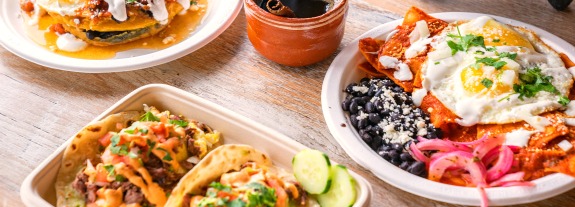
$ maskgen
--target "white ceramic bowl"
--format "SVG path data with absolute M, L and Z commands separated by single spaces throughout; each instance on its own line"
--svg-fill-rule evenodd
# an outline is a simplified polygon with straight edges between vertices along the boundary
M 348 117 L 341 108 L 341 102 L 346 98 L 343 89 L 350 83 L 357 82 L 367 75 L 357 70 L 357 65 L 366 61 L 357 48 L 360 39 L 368 37 L 378 37 L 382 39 L 404 20 L 400 19 L 379 26 L 365 33 L 347 45 L 334 60 L 328 70 L 323 83 L 321 98 L 324 117 L 331 133 L 337 141 L 353 160 L 369 170 L 379 178 L 402 190 L 427 198 L 450 203 L 469 205 L 480 205 L 480 196 L 478 190 L 474 188 L 455 186 L 432 181 L 413 175 L 395 166 L 383 159 L 366 144 L 362 140 L 349 121 Z M 534 181 L 535 187 L 499 187 L 486 189 L 490 205 L 509 205 L 533 202 L 551 197 L 562 193 L 575 187 L 575 178 L 562 174 L 552 174 Z M 571 60 L 575 60 L 575 47 L 563 40 L 543 30 L 528 24 L 506 18 L 490 15 L 499 21 L 508 24 L 525 27 L 537 33 L 544 42 L 559 52 L 567 54 Z M 431 14 L 435 17 L 450 22 L 458 20 L 471 19 L 486 14 L 452 12 Z
M 0 35 L 0 44 L 13 53 L 27 60 L 47 67 L 70 71 L 90 73 L 100 73 L 126 71 L 140 69 L 154 66 L 168 62 L 184 56 L 202 47 L 220 35 L 235 19 L 242 7 L 242 0 L 210 0 L 208 4 L 208 9 L 201 23 L 189 37 L 181 42 L 161 50 L 141 49 L 130 50 L 118 53 L 115 58 L 104 60 L 90 60 L 67 57 L 52 52 L 32 41 L 26 34 L 22 19 L 18 0 L 0 0 L 0 31 L 2 31 L 2 35 Z
M 240 115 L 185 91 L 164 84 L 151 84 L 139 88 L 132 92 L 102 113 L 92 121 L 100 120 L 111 114 L 131 110 L 142 110 L 144 104 L 157 107 L 162 110 L 169 110 L 175 113 L 181 114 L 191 119 L 197 120 L 206 124 L 212 128 L 221 132 L 225 144 L 246 144 L 264 152 L 272 158 L 273 164 L 291 172 L 291 161 L 294 155 L 306 147 L 301 144 L 278 132 Z M 45 159 L 38 167 L 29 174 L 22 184 L 20 190 L 21 199 L 28 206 L 32 207 L 51 206 L 55 204 L 56 200 L 54 184 L 59 170 L 64 149 L 69 145 L 73 139 L 69 139 L 52 154 Z M 350 173 L 356 181 L 357 199 L 354 207 L 369 206 L 372 189 L 369 183 L 362 177 L 350 170 Z

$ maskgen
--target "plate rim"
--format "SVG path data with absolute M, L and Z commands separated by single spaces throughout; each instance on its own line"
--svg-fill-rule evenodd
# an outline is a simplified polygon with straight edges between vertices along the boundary
M 136 56 L 117 59 L 92 60 L 68 57 L 54 53 L 37 44 L 21 33 L 25 33 L 25 31 L 16 31 L 10 28 L 14 28 L 13 22 L 22 22 L 20 9 L 13 11 L 7 8 L 8 0 L 0 0 L 0 10 L 13 12 L 0 12 L 0 16 L 5 17 L 0 20 L 0 31 L 10 31 L 0 36 L 0 45 L 12 53 L 26 60 L 48 68 L 73 72 L 88 73 L 104 73 L 129 71 L 152 67 L 178 59 L 195 51 L 201 48 L 216 38 L 228 28 L 237 17 L 243 6 L 242 0 L 217 0 L 215 5 L 211 7 L 208 4 L 207 16 L 213 11 L 214 15 L 210 20 L 204 16 L 200 25 L 208 26 L 197 30 L 187 38 L 182 41 L 167 48 Z M 32 51 L 40 47 L 42 51 Z
M 322 86 L 321 99 L 323 115 L 330 132 L 338 143 L 350 157 L 360 165 L 368 170 L 380 179 L 404 191 L 423 197 L 434 200 L 456 204 L 467 205 L 480 205 L 480 197 L 478 191 L 474 188 L 457 186 L 440 183 L 416 176 L 404 171 L 381 158 L 368 146 L 360 139 L 358 133 L 351 127 L 341 127 L 342 123 L 351 126 L 340 105 L 342 98 L 342 88 L 338 88 L 342 81 L 343 76 L 349 63 L 359 58 L 363 59 L 357 47 L 359 40 L 366 37 L 381 37 L 392 30 L 403 21 L 403 17 L 380 25 L 364 33 L 349 43 L 334 59 L 327 71 Z M 491 205 L 507 205 L 528 203 L 538 201 L 558 195 L 575 187 L 575 178 L 564 174 L 556 173 L 533 181 L 537 186 L 528 189 L 520 187 L 490 188 L 485 189 Z M 553 49 L 564 53 L 575 60 L 575 47 L 564 40 L 548 32 L 530 24 L 508 18 L 495 15 L 469 12 L 443 12 L 429 14 L 435 17 L 447 21 L 464 20 L 482 16 L 490 16 L 504 23 L 524 27 L 534 31 L 547 44 L 552 43 L 564 46 L 563 48 L 552 47 Z

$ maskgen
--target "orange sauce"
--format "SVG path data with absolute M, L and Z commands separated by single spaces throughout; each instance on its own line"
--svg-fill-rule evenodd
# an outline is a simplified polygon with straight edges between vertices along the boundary
M 178 14 L 174 18 L 164 30 L 153 36 L 122 44 L 110 46 L 101 46 L 89 45 L 83 50 L 76 52 L 69 52 L 57 49 L 56 43 L 58 36 L 53 32 L 49 32 L 49 27 L 56 22 L 47 14 L 40 17 L 37 25 L 29 25 L 28 21 L 32 18 L 24 12 L 22 14 L 28 35 L 33 41 L 51 51 L 64 56 L 83 59 L 109 59 L 115 57 L 118 52 L 136 49 L 151 49 L 158 50 L 167 48 L 186 39 L 197 27 L 200 23 L 207 10 L 207 0 L 197 0 L 197 5 L 205 5 L 196 11 L 189 10 L 183 15 Z M 173 37 L 173 41 L 167 41 L 164 44 L 164 39 L 171 37 Z

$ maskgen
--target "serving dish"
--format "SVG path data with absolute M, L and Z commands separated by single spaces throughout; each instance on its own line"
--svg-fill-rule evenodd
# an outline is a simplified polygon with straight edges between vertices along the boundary
M 224 144 L 247 144 L 269 155 L 276 166 L 291 171 L 291 160 L 294 155 L 307 147 L 277 132 L 222 107 L 179 89 L 167 85 L 157 84 L 151 84 L 139 88 L 129 94 L 98 116 L 93 121 L 99 120 L 111 114 L 131 110 L 141 110 L 143 104 L 153 105 L 161 109 L 167 109 L 202 122 L 222 133 Z M 69 139 L 29 174 L 22 184 L 20 190 L 21 199 L 28 206 L 51 206 L 55 204 L 56 198 L 54 184 L 64 150 L 73 139 Z M 370 184 L 362 177 L 350 170 L 350 174 L 356 179 L 357 198 L 355 206 L 368 206 L 372 192 Z
M 210 0 L 206 13 L 200 25 L 191 33 L 189 37 L 181 42 L 161 50 L 141 49 L 135 49 L 117 53 L 114 58 L 105 60 L 89 60 L 72 58 L 56 54 L 41 46 L 32 41 L 26 34 L 20 10 L 19 1 L 4 0 L 0 0 L 0 30 L 3 34 L 0 38 L 0 44 L 9 51 L 29 61 L 48 67 L 63 70 L 88 73 L 98 73 L 126 71 L 140 69 L 154 66 L 168 62 L 184 56 L 204 46 L 221 34 L 235 19 L 242 7 L 242 0 Z
M 480 205 L 480 195 L 476 188 L 461 187 L 432 181 L 411 174 L 395 166 L 383 159 L 367 145 L 363 142 L 342 109 L 341 104 L 345 97 L 343 90 L 350 83 L 357 82 L 367 74 L 358 71 L 357 66 L 365 61 L 358 48 L 358 43 L 361 38 L 371 37 L 383 39 L 404 20 L 400 19 L 379 26 L 365 33 L 350 43 L 335 59 L 328 70 L 322 86 L 322 108 L 325 120 L 332 135 L 353 160 L 369 170 L 381 179 L 405 191 L 424 197 L 445 202 L 467 205 Z M 533 181 L 535 187 L 499 187 L 486 189 L 490 205 L 509 205 L 533 202 L 560 194 L 575 187 L 575 178 L 562 174 L 553 174 Z M 525 23 L 502 17 L 489 15 L 501 22 L 508 24 L 524 27 L 537 33 L 544 42 L 559 52 L 567 54 L 571 59 L 575 58 L 575 47 L 561 39 L 541 29 Z M 450 12 L 430 14 L 435 17 L 450 22 L 458 20 L 470 19 L 486 15 L 474 13 Z

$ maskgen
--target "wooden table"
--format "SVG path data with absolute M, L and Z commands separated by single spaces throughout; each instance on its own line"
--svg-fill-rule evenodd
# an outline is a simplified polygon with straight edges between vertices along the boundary
M 287 135 L 309 147 L 325 151 L 333 159 L 348 166 L 369 180 L 374 190 L 371 206 L 448 206 L 452 205 L 423 198 L 400 190 L 380 180 L 352 161 L 332 137 L 325 124 L 320 105 L 321 84 L 329 65 L 337 53 L 326 60 L 311 66 L 296 68 L 282 66 L 265 59 L 256 52 L 247 38 L 245 16 L 242 12 L 228 29 L 219 37 L 201 49 L 175 61 L 147 69 L 130 72 L 99 74 L 83 74 L 49 69 L 24 60 L 0 47 L 0 206 L 21 206 L 19 187 L 24 178 L 44 159 L 65 141 L 97 115 L 134 89 L 148 83 L 164 83 L 181 88 L 266 125 Z M 344 38 L 338 51 L 359 35 L 376 26 L 401 17 L 411 5 L 415 5 L 430 13 L 455 11 L 484 13 L 508 17 L 534 25 L 563 38 L 571 44 L 575 44 L 575 3 L 565 12 L 555 11 L 545 0 L 523 1 L 504 1 L 486 0 L 480 1 L 410 0 L 404 1 L 382 0 L 351 0 Z M 575 201 L 575 189 L 558 196 L 525 206 L 571 206 Z

